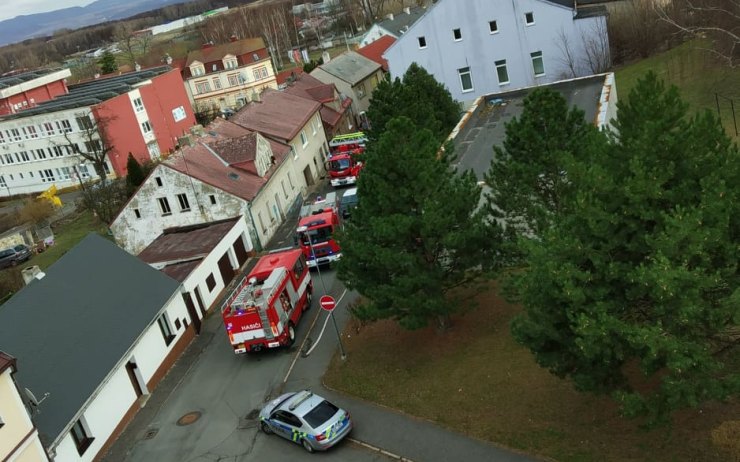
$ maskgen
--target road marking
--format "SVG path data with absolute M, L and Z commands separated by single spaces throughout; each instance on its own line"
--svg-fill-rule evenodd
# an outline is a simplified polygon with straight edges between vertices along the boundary
M 413 460 L 390 452 L 385 450 L 369 444 L 353 438 L 347 437 L 347 440 L 353 443 L 357 444 L 366 448 L 374 451 L 391 458 L 404 462 L 413 462 Z

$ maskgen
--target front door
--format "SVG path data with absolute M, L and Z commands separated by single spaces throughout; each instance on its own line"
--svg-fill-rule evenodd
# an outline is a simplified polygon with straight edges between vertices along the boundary
M 310 186 L 314 184 L 313 177 L 311 173 L 310 166 L 307 165 L 303 171 L 304 177 L 305 180 L 307 185 Z
M 141 383 L 139 382 L 138 371 L 138 367 L 135 361 L 131 360 L 126 364 L 126 370 L 132 385 L 136 394 L 137 398 L 141 397 L 144 393 Z
M 183 299 L 185 303 L 187 310 L 195 328 L 196 334 L 200 334 L 201 330 L 201 321 L 195 306 L 190 292 L 187 292 L 182 294 Z

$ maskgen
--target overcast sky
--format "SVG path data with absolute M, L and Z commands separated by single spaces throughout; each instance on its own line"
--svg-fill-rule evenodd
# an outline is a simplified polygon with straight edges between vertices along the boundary
M 2 0 L 4 7 L 0 8 L 0 20 L 9 19 L 18 16 L 51 11 L 74 6 L 83 6 L 91 3 L 95 0 Z

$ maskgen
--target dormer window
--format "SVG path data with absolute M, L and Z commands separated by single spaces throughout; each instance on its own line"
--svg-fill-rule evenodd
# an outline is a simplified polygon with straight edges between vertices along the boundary
M 252 57 L 254 62 L 259 61 L 260 57 L 259 59 L 259 54 L 257 53 L 253 53 Z
M 235 69 L 238 67 L 238 63 L 236 59 L 232 57 L 229 57 L 224 59 L 224 65 L 225 69 Z
M 204 67 L 200 64 L 198 64 L 190 67 L 191 73 L 195 77 L 204 75 L 205 73 Z

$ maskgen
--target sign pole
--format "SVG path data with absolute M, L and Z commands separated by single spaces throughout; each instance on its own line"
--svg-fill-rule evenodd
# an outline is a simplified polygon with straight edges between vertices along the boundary
M 323 277 L 320 271 L 318 260 L 314 251 L 312 239 L 308 235 L 309 246 L 311 250 L 311 253 L 314 258 L 315 263 L 318 275 L 322 285 L 324 291 L 324 295 L 320 301 L 327 297 L 333 302 L 334 298 L 329 296 L 327 292 Z M 338 340 L 342 360 L 346 360 L 346 353 L 344 349 L 340 334 L 334 315 L 333 310 L 336 304 L 332 303 L 331 309 L 329 314 L 332 320 Z M 323 309 L 323 303 L 322 306 Z

